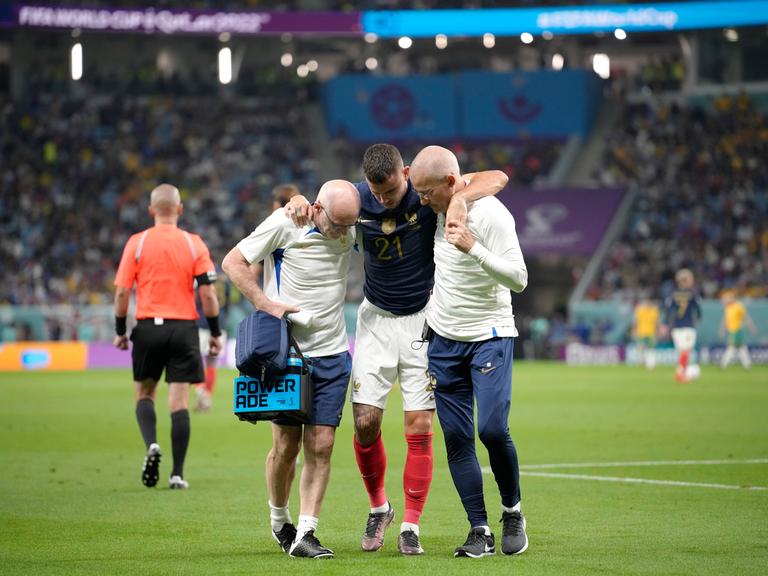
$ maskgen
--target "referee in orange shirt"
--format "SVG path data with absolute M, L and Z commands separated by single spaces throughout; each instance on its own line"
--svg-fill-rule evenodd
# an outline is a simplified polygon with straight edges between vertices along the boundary
M 189 385 L 203 380 L 202 360 L 200 355 L 194 289 L 195 281 L 211 333 L 210 355 L 218 355 L 221 349 L 219 318 L 219 305 L 214 285 L 217 274 L 208 249 L 200 237 L 178 228 L 177 221 L 183 210 L 178 189 L 168 184 L 161 184 L 152 191 L 149 212 L 154 219 L 154 226 L 130 237 L 124 249 L 115 280 L 116 348 L 128 350 L 126 322 L 131 290 L 137 285 L 136 325 L 131 334 L 133 374 L 136 392 L 136 417 L 147 449 L 142 472 L 142 483 L 150 488 L 158 483 L 161 451 L 157 441 L 155 403 L 157 385 L 164 369 L 169 388 L 173 466 L 169 483 L 171 489 L 189 488 L 183 476 L 183 467 L 190 436 L 190 422 L 188 406 Z

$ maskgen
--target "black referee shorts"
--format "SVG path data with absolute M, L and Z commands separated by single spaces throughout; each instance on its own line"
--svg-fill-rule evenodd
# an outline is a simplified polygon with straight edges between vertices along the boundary
M 142 381 L 148 378 L 159 380 L 165 368 L 165 382 L 196 383 L 205 380 L 199 345 L 198 327 L 194 320 L 164 320 L 162 324 L 156 324 L 154 319 L 143 319 L 138 321 L 130 336 L 133 343 L 132 355 L 134 381 Z

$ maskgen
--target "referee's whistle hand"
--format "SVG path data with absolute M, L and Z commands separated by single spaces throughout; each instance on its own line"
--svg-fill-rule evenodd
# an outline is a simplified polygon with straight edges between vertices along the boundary
M 127 335 L 117 335 L 114 339 L 113 343 L 115 347 L 121 350 L 128 350 L 128 339 Z

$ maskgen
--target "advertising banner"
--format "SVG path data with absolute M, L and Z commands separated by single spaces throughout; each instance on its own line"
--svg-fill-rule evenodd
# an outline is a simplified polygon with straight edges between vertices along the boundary
M 15 342 L 0 345 L 0 371 L 51 370 L 84 370 L 87 366 L 87 344 L 80 342 Z
M 607 4 L 584 6 L 575 1 L 571 6 L 484 9 L 410 10 L 367 11 L 362 14 L 363 29 L 383 37 L 396 37 L 401 36 L 426 37 L 441 33 L 448 35 L 481 36 L 487 32 L 499 35 L 540 34 L 545 31 L 555 34 L 589 34 L 597 32 L 612 32 L 618 28 L 631 32 L 668 31 L 765 24 L 768 20 L 768 0 L 731 0 L 717 1 Z
M 365 74 L 343 75 L 330 80 L 325 87 L 324 98 L 327 122 L 331 134 L 362 142 L 410 140 L 429 141 L 433 143 L 454 139 L 487 140 L 515 140 L 524 137 L 561 138 L 573 135 L 586 135 L 590 128 L 601 99 L 602 81 L 592 73 L 582 71 L 495 73 L 478 71 L 437 76 L 418 75 L 406 76 L 372 76 Z
M 505 204 L 515 218 L 517 234 L 525 256 L 545 254 L 589 255 L 597 248 L 624 196 L 624 191 L 617 189 L 512 189 L 507 188 L 499 193 L 497 197 Z
M 479 138 L 507 139 L 531 136 L 550 138 L 565 137 L 573 134 L 584 136 L 589 132 L 600 98 L 601 80 L 595 75 L 573 70 L 554 73 L 550 71 L 494 74 L 485 72 L 466 72 L 459 75 L 461 91 L 461 136 L 474 139 Z
M 409 76 L 404 77 L 357 75 L 343 75 L 335 78 L 326 85 L 325 92 L 326 117 L 330 132 L 335 136 L 344 136 L 357 141 L 395 141 L 405 139 L 441 139 L 456 137 L 456 94 L 453 77 Z
M 189 10 L 148 7 L 131 9 L 38 5 L 22 5 L 14 7 L 16 25 L 25 28 L 57 28 L 102 31 L 166 34 L 216 34 L 224 32 L 241 35 L 278 34 L 286 33 L 303 34 L 331 34 L 336 35 L 361 34 L 360 13 L 310 11 L 288 12 Z

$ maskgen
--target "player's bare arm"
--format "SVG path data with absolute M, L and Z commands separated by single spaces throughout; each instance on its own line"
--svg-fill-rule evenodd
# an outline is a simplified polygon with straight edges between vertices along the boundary
M 266 296 L 258 285 L 251 269 L 250 264 L 237 247 L 234 247 L 225 257 L 222 263 L 222 268 L 233 283 L 255 308 L 261 310 L 279 318 L 293 312 L 299 312 L 300 308 L 294 305 L 272 300 Z
M 456 222 L 465 225 L 467 216 L 467 203 L 488 196 L 495 195 L 507 185 L 509 178 L 505 173 L 499 170 L 490 170 L 481 172 L 465 174 L 461 176 L 468 182 L 467 186 L 456 192 L 451 199 L 446 215 L 446 225 Z

